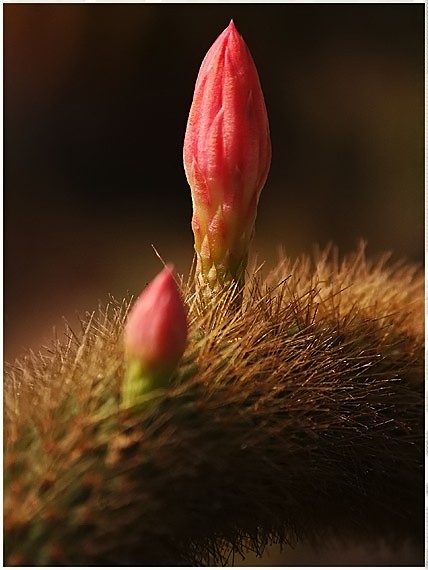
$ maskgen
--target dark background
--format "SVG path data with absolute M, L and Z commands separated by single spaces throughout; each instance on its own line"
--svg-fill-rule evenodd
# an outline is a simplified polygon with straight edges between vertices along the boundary
M 424 6 L 420 4 L 363 5 L 353 4 L 174 5 L 170 4 L 110 5 L 14 5 L 4 5 L 4 70 L 5 358 L 10 361 L 27 346 L 37 347 L 51 337 L 53 324 L 62 329 L 61 315 L 75 322 L 74 311 L 91 310 L 110 293 L 120 297 L 128 290 L 137 294 L 161 266 L 151 247 L 152 242 L 165 259 L 175 262 L 178 272 L 188 271 L 192 257 L 191 200 L 182 165 L 182 141 L 198 68 L 208 48 L 232 18 L 253 53 L 260 75 L 271 123 L 273 157 L 270 175 L 261 197 L 254 250 L 273 263 L 280 243 L 292 257 L 333 239 L 344 252 L 353 248 L 360 237 L 368 239 L 370 253 L 388 250 L 414 260 L 423 260 L 424 208 Z
M 121 5 L 4 5 L 4 123 L 5 301 L 4 358 L 11 361 L 27 347 L 37 349 L 51 338 L 53 325 L 63 331 L 62 314 L 76 327 L 75 311 L 91 310 L 109 294 L 138 293 L 162 267 L 149 244 L 154 244 L 165 260 L 174 262 L 178 271 L 186 273 L 192 260 L 191 201 L 182 165 L 182 143 L 196 75 L 206 51 L 232 18 L 251 50 L 259 72 L 270 117 L 273 149 L 272 169 L 260 201 L 254 251 L 273 264 L 280 244 L 292 257 L 333 240 L 344 253 L 355 247 L 359 237 L 368 239 L 370 254 L 392 249 L 395 256 L 423 262 L 424 244 L 424 4 L 343 4 L 183 5 L 159 4 Z M 314 554 L 304 545 L 284 558 L 287 564 L 417 564 L 422 559 L 411 548 L 391 555 L 388 549 L 377 549 L 367 558 L 361 549 Z

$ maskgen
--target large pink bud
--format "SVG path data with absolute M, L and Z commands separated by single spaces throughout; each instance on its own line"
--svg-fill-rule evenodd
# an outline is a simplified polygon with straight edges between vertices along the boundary
M 232 21 L 217 39 L 204 58 L 197 79 L 184 142 L 184 166 L 192 194 L 193 208 L 192 228 L 194 233 L 198 278 L 201 285 L 215 291 L 231 280 L 242 283 L 247 261 L 249 244 L 253 235 L 259 197 L 267 177 L 271 159 L 271 148 L 268 118 L 257 70 L 247 47 Z
M 174 278 L 171 266 L 167 266 L 149 284 L 135 302 L 130 312 L 125 326 L 124 339 L 127 363 L 127 370 L 123 393 L 125 403 L 131 404 L 137 396 L 149 390 L 164 384 L 170 377 L 184 352 L 187 340 L 187 321 L 186 310 L 181 295 Z

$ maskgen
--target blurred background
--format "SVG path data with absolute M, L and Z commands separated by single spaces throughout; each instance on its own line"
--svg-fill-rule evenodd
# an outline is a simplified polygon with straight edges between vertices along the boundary
M 180 272 L 187 273 L 192 259 L 191 200 L 182 165 L 182 142 L 198 68 L 208 48 L 232 18 L 250 48 L 259 71 L 271 123 L 273 154 L 271 172 L 260 200 L 253 251 L 273 264 L 280 244 L 291 257 L 333 240 L 344 253 L 354 248 L 359 238 L 367 238 L 369 255 L 390 249 L 396 256 L 423 263 L 424 247 L 424 4 L 133 4 L 123 5 L 5 4 L 4 9 L 4 251 L 5 255 L 4 356 L 10 362 L 28 347 L 37 349 L 52 338 L 52 329 L 64 330 L 63 315 L 77 329 L 76 312 L 91 310 L 110 293 L 117 297 L 139 292 L 162 267 L 150 244 Z M 412 550 L 403 563 L 411 565 Z M 313 554 L 313 561 L 329 562 Z

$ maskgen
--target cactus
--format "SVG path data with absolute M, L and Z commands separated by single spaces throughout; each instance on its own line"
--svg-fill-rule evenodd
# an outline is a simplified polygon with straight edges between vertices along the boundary
M 230 91 L 240 100 L 250 77 L 253 123 L 246 124 L 239 105 L 228 108 L 241 127 L 232 134 L 230 152 L 209 180 L 226 175 L 199 203 L 201 188 L 194 176 L 196 165 L 202 170 L 197 137 L 207 142 L 205 129 L 198 131 L 200 103 L 194 103 L 185 142 L 185 162 L 195 206 L 193 225 L 197 257 L 196 272 L 176 286 L 170 267 L 162 271 L 131 308 L 131 300 L 113 301 L 83 318 L 80 334 L 68 329 L 65 343 L 57 339 L 46 352 L 30 353 L 6 368 L 4 403 L 4 520 L 5 564 L 12 566 L 152 566 L 224 564 L 232 554 L 250 548 L 260 554 L 270 541 L 286 544 L 303 538 L 314 544 L 333 538 L 371 543 L 381 539 L 394 545 L 405 538 L 422 544 L 424 527 L 423 497 L 424 395 L 423 272 L 412 263 L 390 263 L 385 256 L 375 261 L 366 258 L 364 245 L 341 261 L 335 248 L 293 261 L 284 256 L 267 275 L 253 266 L 244 278 L 258 197 L 268 172 L 270 157 L 267 117 L 255 67 L 232 23 L 214 45 L 201 69 L 200 80 L 212 81 L 205 75 L 213 62 L 228 64 L 224 52 L 244 63 L 244 82 Z M 236 158 L 243 174 L 239 185 L 231 188 L 229 167 Z M 202 208 L 214 197 L 218 198 L 214 210 Z M 223 211 L 222 224 L 210 215 Z M 256 138 L 241 137 L 247 127 Z
M 142 410 L 121 409 L 120 394 L 125 363 L 122 339 L 129 302 L 111 302 L 106 309 L 86 316 L 80 335 L 69 331 L 67 344 L 55 343 L 47 354 L 29 355 L 6 370 L 5 409 L 5 459 L 4 524 L 7 565 L 184 565 L 224 563 L 230 549 L 239 552 L 249 546 L 260 552 L 269 541 L 288 542 L 302 538 L 317 542 L 331 536 L 372 541 L 383 537 L 393 543 L 402 538 L 423 539 L 423 274 L 413 266 L 368 262 L 362 250 L 337 264 L 337 256 L 326 254 L 313 261 L 305 256 L 293 263 L 284 258 L 264 279 L 253 274 L 244 293 L 242 309 L 230 318 L 226 297 L 207 311 L 187 287 L 183 291 L 189 310 L 189 343 L 169 385 L 154 390 Z

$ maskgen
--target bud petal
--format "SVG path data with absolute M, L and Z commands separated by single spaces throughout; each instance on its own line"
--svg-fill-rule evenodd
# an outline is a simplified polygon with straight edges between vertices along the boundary
M 214 43 L 204 58 L 197 79 L 184 142 L 184 166 L 192 194 L 193 208 L 192 228 L 194 233 L 200 281 L 214 290 L 229 280 L 242 281 L 247 259 L 249 244 L 253 234 L 259 196 L 266 180 L 270 165 L 271 151 L 268 117 L 257 71 L 249 50 L 232 21 Z
M 184 351 L 187 339 L 187 320 L 185 307 L 181 295 L 174 279 L 172 267 L 167 265 L 144 290 L 131 309 L 125 326 L 124 339 L 127 362 L 127 372 L 124 388 L 124 399 L 129 404 L 138 394 L 163 384 L 167 381 L 174 370 Z

